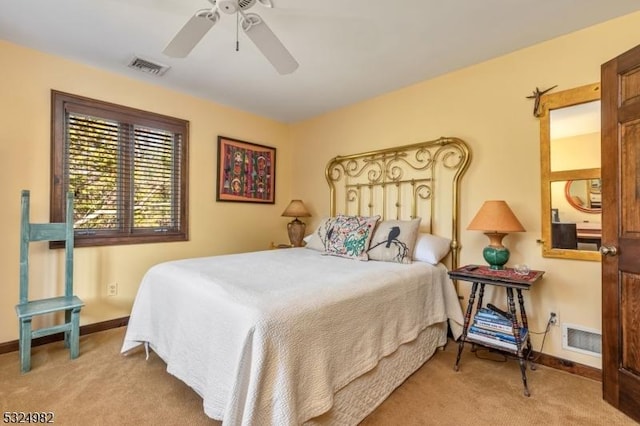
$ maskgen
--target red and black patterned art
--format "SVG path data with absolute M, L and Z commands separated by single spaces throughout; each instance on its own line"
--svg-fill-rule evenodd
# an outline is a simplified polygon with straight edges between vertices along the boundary
M 218 178 L 216 200 L 223 201 L 269 203 L 273 204 L 275 200 L 275 148 L 219 136 L 218 141 Z

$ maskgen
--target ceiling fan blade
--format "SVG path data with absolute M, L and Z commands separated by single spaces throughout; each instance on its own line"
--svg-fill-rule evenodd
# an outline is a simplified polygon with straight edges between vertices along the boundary
M 206 9 L 200 10 L 194 14 L 168 44 L 163 51 L 164 54 L 171 57 L 182 58 L 186 57 L 204 36 L 215 24 L 219 19 L 219 10 L 215 9 Z
M 273 8 L 273 4 L 271 0 L 258 0 L 258 2 L 264 6 L 269 8 Z
M 242 28 L 248 36 L 262 53 L 271 63 L 280 74 L 287 74 L 291 73 L 297 69 L 299 65 L 295 59 L 262 19 L 257 14 L 251 13 L 243 14 Z

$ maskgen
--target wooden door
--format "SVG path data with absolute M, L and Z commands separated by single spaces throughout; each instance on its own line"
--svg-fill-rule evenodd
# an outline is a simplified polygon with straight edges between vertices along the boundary
M 602 254 L 603 399 L 640 423 L 640 45 L 633 49 L 602 65 L 601 73 L 602 95 L 602 199 L 603 203 Z

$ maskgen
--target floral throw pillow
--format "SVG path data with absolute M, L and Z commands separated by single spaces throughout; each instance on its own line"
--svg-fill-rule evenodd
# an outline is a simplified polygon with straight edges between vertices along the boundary
M 421 218 L 417 218 L 412 220 L 388 220 L 380 222 L 375 229 L 368 252 L 369 259 L 382 261 L 402 263 L 412 263 L 414 248 L 419 231 Z
M 364 217 L 366 216 L 347 216 L 339 215 L 330 224 L 326 231 L 325 248 L 325 253 L 332 255 L 363 260 L 368 260 L 367 250 L 376 224 L 381 216 Z

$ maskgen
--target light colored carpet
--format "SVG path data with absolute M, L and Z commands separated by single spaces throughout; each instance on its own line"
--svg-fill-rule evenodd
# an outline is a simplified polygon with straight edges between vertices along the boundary
M 70 360 L 68 351 L 58 342 L 34 348 L 32 358 L 32 372 L 20 374 L 18 352 L 0 355 L 0 406 L 3 411 L 46 411 L 55 413 L 55 425 L 219 425 L 204 415 L 201 398 L 182 382 L 167 373 L 165 364 L 153 352 L 148 362 L 144 360 L 144 351 L 136 352 L 125 358 L 119 354 L 125 327 L 81 336 L 79 359 Z M 500 362 L 480 359 L 466 348 L 458 372 L 453 372 L 457 345 L 450 343 L 413 375 L 364 421 L 363 425 L 560 425 L 637 425 L 601 399 L 601 383 L 542 366 L 528 374 L 531 397 L 524 397 L 518 364 L 515 360 Z M 479 351 L 478 355 L 499 359 L 498 354 Z

